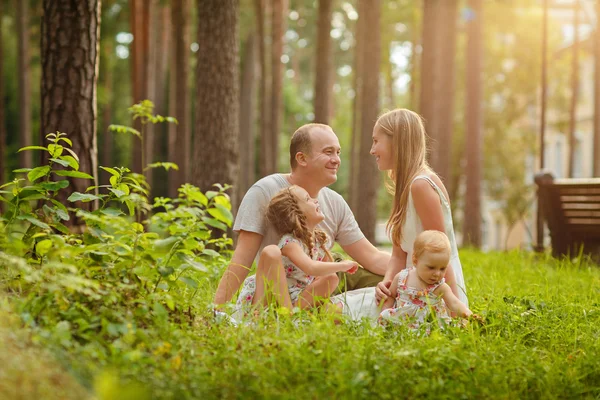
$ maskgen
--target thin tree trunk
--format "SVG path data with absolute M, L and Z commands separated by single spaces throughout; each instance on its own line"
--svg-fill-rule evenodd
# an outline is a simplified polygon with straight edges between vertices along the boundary
M 471 245 L 477 248 L 481 247 L 481 212 L 482 140 L 483 126 L 482 103 L 483 96 L 482 75 L 482 59 L 483 43 L 482 38 L 483 34 L 482 29 L 483 7 L 482 0 L 469 0 L 469 7 L 472 11 L 473 17 L 467 24 L 467 42 L 466 81 L 467 85 L 465 111 L 466 127 L 466 184 L 463 245 Z
M 594 91 L 594 106 L 595 110 L 594 115 L 593 150 L 593 177 L 600 177 L 600 24 L 597 24 L 594 39 L 595 74 Z M 600 0 L 596 0 L 596 15 L 600 16 Z
M 377 190 L 379 186 L 379 173 L 375 162 L 370 153 L 373 127 L 379 112 L 379 83 L 381 52 L 380 22 L 381 6 L 381 0 L 361 0 L 365 2 L 364 8 L 365 26 L 369 28 L 364 30 L 364 43 L 368 43 L 368 47 L 364 45 L 362 55 L 364 65 L 361 122 L 360 159 L 360 167 L 358 172 L 360 188 L 357 196 L 360 206 L 357 210 L 356 218 L 362 231 L 368 240 L 375 244 L 375 233 L 377 210 Z
M 7 153 L 7 141 L 5 119 L 4 89 L 3 68 L 4 59 L 2 27 L 2 18 L 0 18 L 0 185 L 4 183 L 6 178 L 5 176 L 7 165 L 6 167 Z M 4 12 L 4 2 L 0 1 L 0 16 L 2 16 Z M 0 201 L 0 215 L 4 209 L 4 203 Z
M 19 109 L 19 140 L 20 147 L 23 147 L 32 145 L 31 118 L 32 118 L 31 107 L 30 72 L 29 42 L 28 23 L 29 25 L 28 10 L 28 1 L 17 0 L 17 20 L 18 50 L 18 79 L 19 83 L 18 87 Z M 32 160 L 32 152 L 28 151 L 20 152 L 20 167 L 29 168 L 33 167 Z M 45 134 L 50 132 L 42 132 Z
M 155 104 L 154 112 L 157 112 L 156 106 L 157 88 L 157 70 L 156 72 L 158 54 L 157 49 L 157 42 L 159 38 L 161 27 L 161 22 L 158 14 L 159 0 L 145 0 L 144 17 L 149 23 L 143 26 L 145 30 L 144 34 L 146 50 L 146 62 L 144 66 L 146 69 L 146 81 L 144 86 L 145 94 L 144 99 L 149 99 Z M 145 128 L 144 147 L 144 157 L 142 165 L 142 170 L 154 161 L 154 156 L 153 152 L 155 139 L 155 132 L 156 128 L 154 124 L 148 123 Z M 143 172 L 147 181 L 153 188 L 153 169 L 150 168 Z
M 358 19 L 356 23 L 354 58 L 353 89 L 355 95 L 353 101 L 352 124 L 352 133 L 350 155 L 349 201 L 349 205 L 354 214 L 358 212 L 359 164 L 360 163 L 359 156 L 361 137 L 361 119 L 363 64 L 363 58 L 362 56 L 364 44 L 365 18 L 365 1 L 358 0 Z
M 113 88 L 113 65 L 105 65 L 111 63 L 107 60 L 104 64 L 105 78 L 105 89 L 108 96 L 108 100 L 104 108 L 102 115 L 102 134 L 104 135 L 102 157 L 102 165 L 105 166 L 110 167 L 114 166 L 112 154 L 113 154 L 113 137 L 114 133 L 109 131 L 107 127 L 111 124 L 112 116 Z M 99 171 L 99 173 L 104 177 L 102 180 L 103 184 L 108 184 L 111 175 L 105 171 L 103 173 Z M 106 53 L 109 54 L 112 52 L 112 45 L 109 45 Z
M 437 140 L 437 134 L 438 128 L 436 115 L 437 77 L 438 52 L 437 49 L 437 38 L 439 7 L 440 0 L 424 0 L 424 5 L 422 31 L 422 44 L 421 75 L 420 84 L 421 88 L 419 102 L 419 111 L 423 118 L 428 135 L 432 144 Z M 435 152 L 429 152 L 429 160 L 432 165 L 435 165 Z
M 287 7 L 287 0 L 273 0 L 272 5 L 272 38 L 271 61 L 272 68 L 271 103 L 271 141 L 269 145 L 269 150 L 272 155 L 271 162 L 268 173 L 274 173 L 278 171 L 279 138 L 282 128 L 283 92 L 283 66 L 281 59 L 283 54 L 284 34 L 286 29 Z
M 579 18 L 580 10 L 579 0 L 575 0 L 573 7 L 574 17 L 574 40 L 573 47 L 572 70 L 572 83 L 571 90 L 572 92 L 570 108 L 569 139 L 568 162 L 568 177 L 574 177 L 575 157 L 575 139 L 577 119 L 577 106 L 579 87 Z
M 410 71 L 409 71 L 411 78 L 409 86 L 409 108 L 415 110 L 418 103 L 417 81 L 417 77 L 420 69 L 420 56 L 422 53 L 417 52 L 417 48 L 421 45 L 421 36 L 419 35 L 418 14 L 417 7 L 414 7 L 413 16 L 413 23 L 414 27 L 412 37 L 412 49 L 410 57 Z
M 236 191 L 237 200 L 241 199 L 245 193 L 255 181 L 255 175 L 254 171 L 255 163 L 255 115 L 257 91 L 257 78 L 259 74 L 258 65 L 258 55 L 257 36 L 253 31 L 246 40 L 241 82 L 240 99 L 240 120 L 239 124 L 240 134 L 240 178 Z
M 457 34 L 456 30 L 457 24 L 458 0 L 443 0 L 440 4 L 440 12 L 444 22 L 439 25 L 439 36 L 437 42 L 437 46 L 440 53 L 440 59 L 437 65 L 439 80 L 437 80 L 439 94 L 436 98 L 436 119 L 438 120 L 436 133 L 437 141 L 432 144 L 432 150 L 435 154 L 434 168 L 446 185 L 449 191 L 451 184 L 451 157 L 454 120 L 455 67 L 456 40 Z
M 172 59 L 170 75 L 171 79 L 170 101 L 171 107 L 170 115 L 175 117 L 178 121 L 177 125 L 169 124 L 169 161 L 178 163 L 179 171 L 173 171 L 169 173 L 169 193 L 171 197 L 177 196 L 177 189 L 191 178 L 191 165 L 190 161 L 192 144 L 191 139 L 191 96 L 188 84 L 190 73 L 189 54 L 191 1 L 187 0 L 173 0 L 171 4 L 172 20 Z
M 331 112 L 330 108 L 332 91 L 332 81 L 331 74 L 332 68 L 331 37 L 331 25 L 333 0 L 319 0 L 319 5 L 317 27 L 318 25 L 315 67 L 316 72 L 314 106 L 314 122 L 328 124 L 331 116 Z
M 238 16 L 239 2 L 235 0 L 197 0 L 198 22 L 199 20 L 197 40 L 199 47 L 197 54 L 196 87 L 195 133 L 197 137 L 194 141 L 193 183 L 203 191 L 210 189 L 214 183 L 237 185 L 239 155 L 238 142 L 239 135 L 238 38 Z
M 67 0 L 43 0 L 43 7 L 41 52 L 42 70 L 41 105 L 41 132 L 53 132 L 60 131 L 66 133 L 73 143 L 73 151 L 79 156 L 79 170 L 94 176 L 94 182 L 81 179 L 70 179 L 71 183 L 69 190 L 83 192 L 92 184 L 97 184 L 97 110 L 96 105 L 98 68 L 99 64 L 99 44 L 101 9 L 99 0 L 89 0 L 74 2 Z M 91 208 L 92 203 L 81 203 L 80 207 Z
M 260 141 L 260 174 L 265 177 L 269 172 L 269 167 L 272 163 L 273 154 L 269 150 L 269 143 L 271 143 L 271 129 L 269 108 L 270 102 L 270 81 L 268 71 L 267 54 L 267 50 L 265 42 L 266 38 L 265 26 L 266 26 L 265 18 L 268 14 L 268 0 L 254 0 L 255 9 L 255 13 L 257 21 L 260 70 L 260 85 L 259 89 L 260 105 L 259 137 Z

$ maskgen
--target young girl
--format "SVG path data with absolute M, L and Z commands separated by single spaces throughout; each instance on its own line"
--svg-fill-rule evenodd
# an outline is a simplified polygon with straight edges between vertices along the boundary
M 328 250 L 328 236 L 316 227 L 324 218 L 317 200 L 310 197 L 306 190 L 298 186 L 292 186 L 282 190 L 270 201 L 267 211 L 267 218 L 281 237 L 278 246 L 268 246 L 262 251 L 281 251 L 286 280 L 278 279 L 284 287 L 265 287 L 266 277 L 259 274 L 250 276 L 245 280 L 237 301 L 237 309 L 247 309 L 249 305 L 266 305 L 273 299 L 284 307 L 312 308 L 321 305 L 318 299 L 328 298 L 338 285 L 337 271 L 353 273 L 359 268 L 356 262 L 350 261 L 334 262 Z M 268 271 L 264 266 L 259 266 L 258 271 Z M 273 266 L 280 270 L 280 266 Z
M 451 252 L 449 265 L 445 272 L 445 280 L 456 297 L 468 307 L 468 302 L 461 264 L 459 258 L 454 233 L 448 194 L 441 180 L 428 165 L 426 159 L 426 134 L 421 117 L 414 112 L 406 109 L 396 109 L 383 114 L 376 122 L 373 132 L 373 144 L 370 152 L 375 157 L 379 169 L 388 171 L 392 182 L 387 188 L 394 196 L 394 204 L 387 227 L 392 239 L 393 247 L 392 255 L 383 281 L 378 284 L 375 295 L 378 302 L 389 298 L 392 294 L 389 289 L 393 278 L 402 270 L 413 266 L 413 245 L 418 234 L 425 230 L 437 230 L 446 233 L 450 243 Z
M 453 293 L 450 288 L 445 282 L 444 276 L 451 257 L 451 245 L 446 235 L 440 231 L 429 230 L 421 233 L 416 238 L 412 255 L 413 267 L 403 270 L 394 277 L 390 290 L 396 296 L 387 298 L 383 304 L 383 310 L 379 317 L 379 323 L 384 326 L 390 322 L 399 323 L 405 323 L 412 330 L 417 330 L 431 319 L 436 320 L 441 328 L 450 320 L 447 308 L 459 316 L 467 317 L 473 314 Z

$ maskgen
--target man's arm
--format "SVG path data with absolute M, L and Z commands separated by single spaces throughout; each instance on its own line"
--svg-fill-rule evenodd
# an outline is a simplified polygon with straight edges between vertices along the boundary
M 379 250 L 374 246 L 365 238 L 363 238 L 349 245 L 342 246 L 346 253 L 369 271 L 379 275 L 385 275 L 388 263 L 390 258 L 390 254 Z
M 224 273 L 219 283 L 214 300 L 215 304 L 220 305 L 230 301 L 233 296 L 237 291 L 247 276 L 262 241 L 263 236 L 257 233 L 248 231 L 240 230 L 238 238 L 237 245 L 231 260 Z

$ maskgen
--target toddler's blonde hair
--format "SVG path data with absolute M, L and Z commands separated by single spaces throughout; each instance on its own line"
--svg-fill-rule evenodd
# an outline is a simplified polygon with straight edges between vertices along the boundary
M 446 255 L 449 263 L 451 254 L 451 246 L 448 238 L 445 233 L 434 230 L 426 230 L 419 234 L 414 243 L 413 252 L 413 256 L 416 260 L 424 254 L 422 253 L 428 252 L 442 254 Z

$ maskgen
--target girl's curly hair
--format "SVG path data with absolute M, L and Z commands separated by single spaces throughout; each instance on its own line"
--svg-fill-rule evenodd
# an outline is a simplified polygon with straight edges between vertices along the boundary
M 329 251 L 326 247 L 327 235 L 323 230 L 315 229 L 313 233 L 308 228 L 306 215 L 301 211 L 298 197 L 291 191 L 298 186 L 294 185 L 283 189 L 272 198 L 267 209 L 267 219 L 273 226 L 279 235 L 290 234 L 301 240 L 307 246 L 312 259 L 315 248 L 315 238 L 326 255 L 326 259 L 332 261 L 333 259 Z

